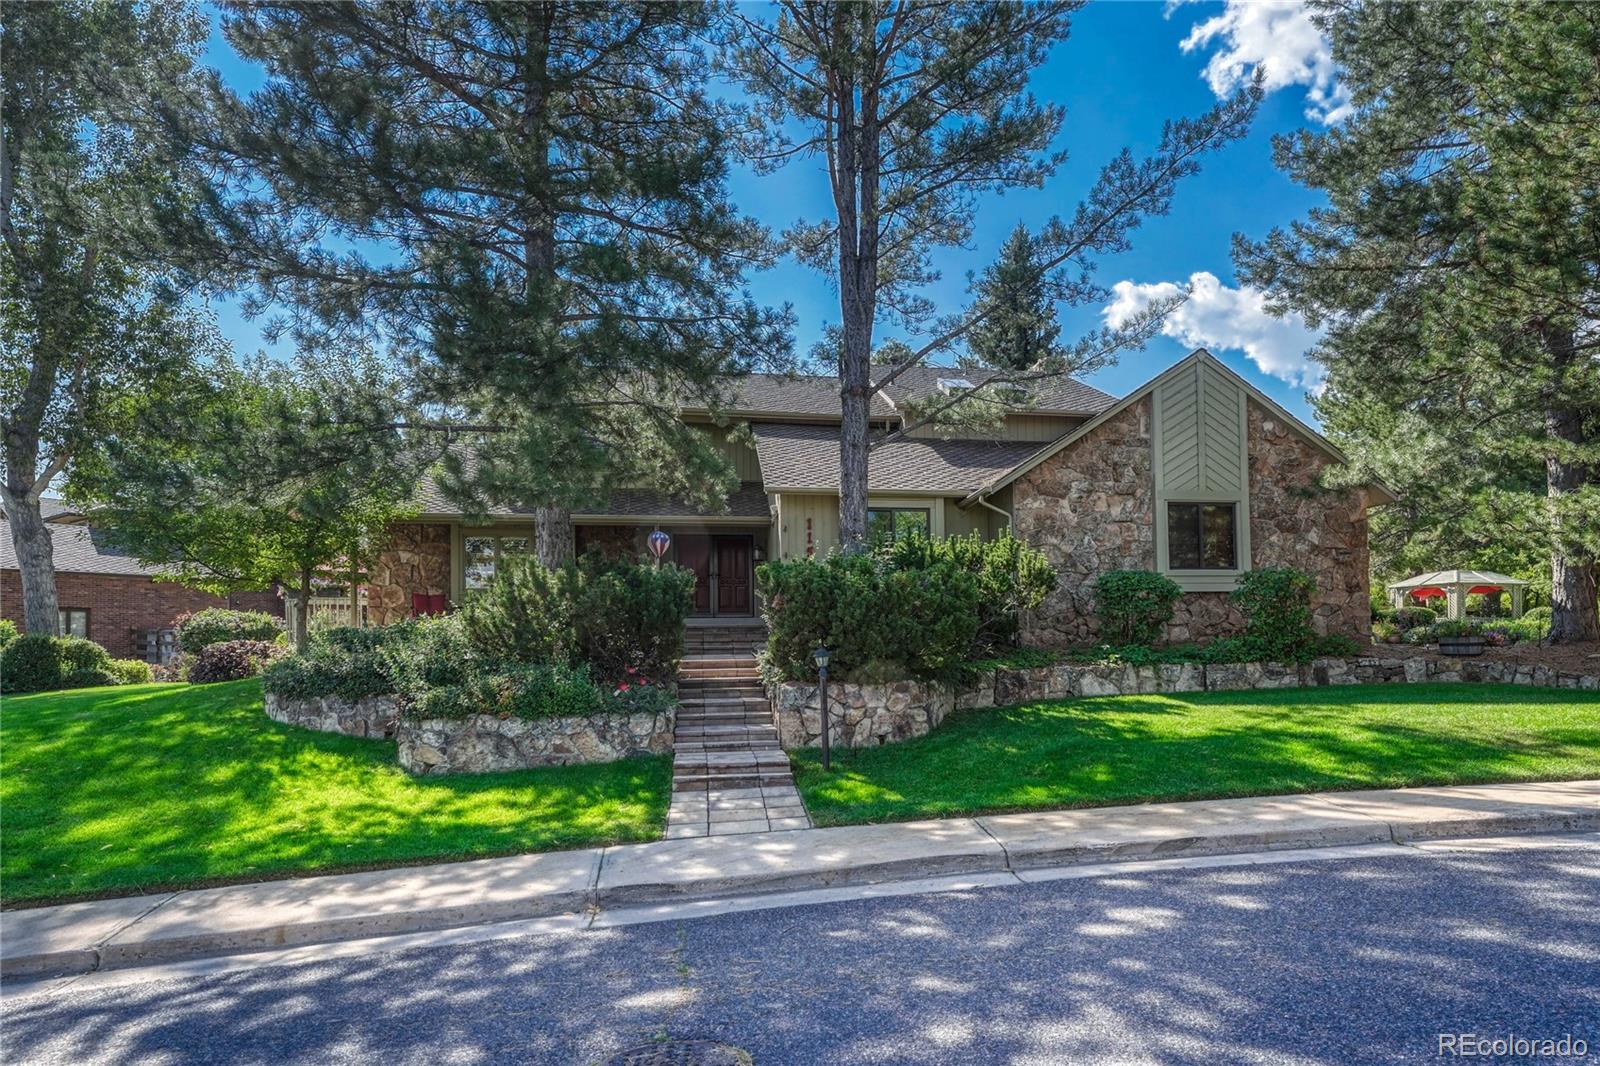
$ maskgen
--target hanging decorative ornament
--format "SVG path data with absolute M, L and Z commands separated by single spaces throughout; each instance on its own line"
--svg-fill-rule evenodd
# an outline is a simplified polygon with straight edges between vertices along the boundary
M 647 544 L 658 566 L 671 544 L 671 539 L 669 535 L 658 527 L 648 535 Z

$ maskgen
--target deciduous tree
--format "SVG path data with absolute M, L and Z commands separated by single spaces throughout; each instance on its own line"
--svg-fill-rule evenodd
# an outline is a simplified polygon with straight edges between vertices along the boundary
M 155 217 L 192 196 L 199 175 L 152 121 L 155 110 L 176 105 L 197 89 L 194 61 L 205 38 L 205 22 L 190 5 L 95 2 L 8 4 L 0 16 L 0 285 L 0 417 L 4 464 L 0 493 L 20 571 L 25 629 L 34 633 L 54 633 L 58 622 L 51 536 L 40 514 L 40 496 L 111 432 L 126 431 L 130 414 L 172 395 L 217 349 L 216 338 L 167 281 L 168 251 L 159 243 Z

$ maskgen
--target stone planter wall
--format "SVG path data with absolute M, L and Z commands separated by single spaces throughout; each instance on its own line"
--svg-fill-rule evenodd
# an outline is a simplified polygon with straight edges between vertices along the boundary
M 608 762 L 627 757 L 671 752 L 676 710 L 656 714 L 602 715 L 528 719 L 482 714 L 460 719 L 400 719 L 396 730 L 397 756 L 400 765 L 412 773 L 425 775 L 492 772 L 546 766 Z
M 351 700 L 336 696 L 316 698 L 290 698 L 267 692 L 265 699 L 265 710 L 268 717 L 280 722 L 315 730 L 364 737 L 385 737 L 394 734 L 398 711 L 393 695 L 377 695 Z
M 997 669 L 957 692 L 938 684 L 911 681 L 872 685 L 829 684 L 833 744 L 843 747 L 873 746 L 927 734 L 953 709 L 978 709 L 1062 698 L 1414 682 L 1487 682 L 1600 691 L 1600 676 L 1571 673 L 1540 665 L 1446 659 L 1360 657 L 1318 659 L 1308 663 L 1185 664 L 1111 667 L 1064 664 L 1028 669 Z M 783 682 L 770 687 L 769 694 L 778 722 L 780 742 L 784 748 L 810 747 L 820 744 L 820 686 L 801 682 Z

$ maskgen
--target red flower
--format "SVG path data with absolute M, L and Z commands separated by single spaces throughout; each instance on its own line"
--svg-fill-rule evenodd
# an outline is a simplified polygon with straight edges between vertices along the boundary
M 617 692 L 625 692 L 629 690 L 631 686 L 628 682 L 624 682 L 619 685 Z

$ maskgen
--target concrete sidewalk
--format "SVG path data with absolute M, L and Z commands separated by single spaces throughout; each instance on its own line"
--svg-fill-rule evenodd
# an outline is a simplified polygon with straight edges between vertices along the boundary
M 1033 869 L 1122 860 L 1523 833 L 1600 830 L 1600 781 L 1589 781 L 1332 793 L 1086 809 L 689 839 L 264 883 L 10 911 L 0 914 L 0 975 L 55 976 L 143 964 L 636 905 L 971 873 Z

